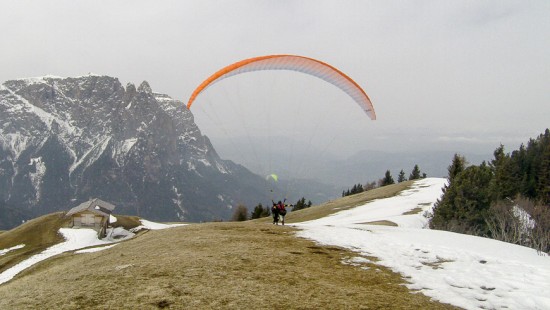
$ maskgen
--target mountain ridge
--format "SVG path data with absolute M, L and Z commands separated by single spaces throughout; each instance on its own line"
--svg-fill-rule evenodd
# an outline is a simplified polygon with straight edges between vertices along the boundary
M 164 94 L 154 93 L 146 80 L 137 87 L 130 82 L 124 87 L 117 78 L 100 74 L 66 78 L 49 76 L 6 81 L 0 87 L 0 206 L 17 209 L 33 217 L 59 210 L 65 210 L 92 197 L 101 197 L 116 204 L 120 212 L 145 216 L 154 220 L 177 220 L 198 221 L 230 218 L 234 204 L 251 204 L 268 199 L 263 194 L 262 179 L 241 166 L 219 158 L 208 138 L 202 134 L 194 122 L 192 113 L 183 107 L 183 103 Z M 4 224 L 4 228 L 13 227 L 16 223 Z

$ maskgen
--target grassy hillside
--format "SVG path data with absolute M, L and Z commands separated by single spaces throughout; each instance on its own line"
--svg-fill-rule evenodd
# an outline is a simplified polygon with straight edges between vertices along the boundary
M 61 227 L 67 226 L 69 219 L 64 216 L 66 212 L 58 212 L 39 217 L 28 221 L 21 225 L 7 232 L 0 233 L 0 249 L 5 249 L 22 244 L 26 245 L 23 248 L 11 251 L 0 257 L 0 272 L 1 272 L 33 255 L 40 253 L 47 248 L 65 240 L 58 232 Z M 138 217 L 132 216 L 117 216 L 117 222 L 112 226 L 129 229 L 141 225 Z
M 294 237 L 294 228 L 273 225 L 260 221 L 233 223 L 214 223 L 198 224 L 158 231 L 151 231 L 102 252 L 83 254 L 66 253 L 35 266 L 19 275 L 16 279 L 0 286 L 0 309 L 107 309 L 241 309 L 245 308 L 264 309 L 449 309 L 453 307 L 433 302 L 421 294 L 413 294 L 402 285 L 404 281 L 399 275 L 372 263 L 344 264 L 358 254 L 334 247 L 324 247 L 307 240 Z M 320 210 L 305 210 L 294 214 L 294 218 L 312 218 L 314 212 L 333 212 L 338 208 L 345 208 L 351 203 L 361 203 L 359 197 L 347 197 L 332 203 L 332 208 L 320 206 Z
M 25 247 L 10 252 L 0 257 L 0 272 L 1 272 L 23 260 L 42 251 L 48 247 L 63 241 L 63 237 L 58 232 L 59 228 L 63 226 L 67 221 L 64 217 L 64 212 L 60 212 L 42 216 L 29 221 L 9 231 L 0 234 L 0 249 L 4 249 L 23 244 Z

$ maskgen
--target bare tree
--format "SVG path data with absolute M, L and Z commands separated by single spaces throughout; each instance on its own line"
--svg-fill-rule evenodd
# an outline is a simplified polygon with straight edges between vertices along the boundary
M 517 204 L 528 213 L 532 221 L 530 229 L 530 241 L 528 246 L 534 248 L 538 251 L 546 253 L 550 253 L 550 206 L 540 204 L 536 204 L 527 199 L 518 199 Z
M 550 252 L 550 209 L 548 206 L 538 205 L 532 201 L 524 198 L 518 198 L 515 200 L 499 201 L 490 208 L 490 216 L 486 217 L 485 221 L 493 238 L 502 241 L 530 247 L 536 249 L 537 251 L 546 253 Z
M 235 210 L 232 216 L 232 220 L 235 221 L 246 221 L 248 218 L 248 210 L 245 205 L 239 204 Z

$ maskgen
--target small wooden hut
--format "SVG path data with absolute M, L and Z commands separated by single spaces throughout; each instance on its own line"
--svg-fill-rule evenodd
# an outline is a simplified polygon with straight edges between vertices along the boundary
M 67 212 L 66 216 L 70 217 L 69 227 L 76 228 L 91 228 L 97 231 L 100 238 L 105 237 L 107 227 L 109 224 L 109 219 L 111 214 L 115 207 L 114 205 L 97 198 L 95 198 L 80 204 Z

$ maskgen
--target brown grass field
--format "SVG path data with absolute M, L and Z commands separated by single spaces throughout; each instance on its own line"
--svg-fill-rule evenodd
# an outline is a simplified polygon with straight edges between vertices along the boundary
M 1 272 L 23 260 L 44 250 L 48 247 L 63 241 L 62 236 L 58 234 L 58 229 L 66 222 L 63 211 L 43 216 L 29 221 L 9 231 L 0 234 L 0 250 L 21 244 L 25 244 L 25 247 L 8 253 L 9 254 L 0 257 L 0 272 Z
M 101 252 L 82 254 L 66 253 L 33 266 L 11 281 L 0 286 L 0 309 L 254 309 L 452 309 L 453 307 L 435 302 L 421 294 L 407 289 L 401 276 L 373 263 L 354 264 L 344 263 L 358 254 L 340 248 L 321 246 L 309 240 L 295 237 L 295 228 L 272 225 L 265 219 L 257 221 L 196 224 L 159 231 L 150 231 Z M 323 205 L 289 214 L 286 221 L 293 222 L 306 218 L 313 219 L 313 213 L 331 213 Z M 341 203 L 329 202 L 336 211 L 347 207 L 352 203 L 360 204 L 359 198 L 349 196 Z M 387 187 L 378 195 L 389 195 Z M 376 199 L 374 193 L 370 193 L 369 199 Z M 394 194 L 402 189 L 394 187 Z M 7 232 L 0 235 L 0 243 L 3 238 Z

